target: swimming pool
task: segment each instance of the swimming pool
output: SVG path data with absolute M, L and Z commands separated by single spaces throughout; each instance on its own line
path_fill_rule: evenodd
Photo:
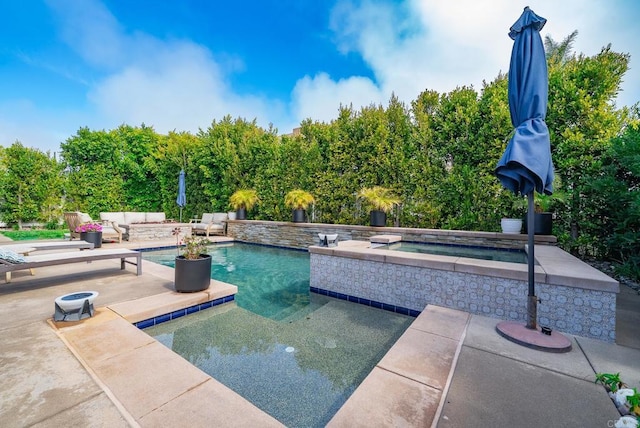
M 527 257 L 524 250 L 506 249 L 493 248 L 474 246 L 467 246 L 447 244 L 415 243 L 416 242 L 400 242 L 387 245 L 382 245 L 376 248 L 407 252 L 463 257 L 487 260 L 491 260 L 515 263 L 527 264 Z
M 344 403 L 375 365 L 412 322 L 414 318 L 309 292 L 309 256 L 307 252 L 243 244 L 234 244 L 230 246 L 213 247 L 210 253 L 213 259 L 212 276 L 219 280 L 237 285 L 236 305 L 228 304 L 145 329 L 147 333 L 288 426 L 324 426 Z M 142 257 L 170 266 L 176 251 L 146 252 Z

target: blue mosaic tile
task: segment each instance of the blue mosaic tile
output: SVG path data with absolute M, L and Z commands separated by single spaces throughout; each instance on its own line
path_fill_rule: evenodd
M 179 318 L 186 315 L 186 311 L 185 309 L 181 309 L 171 313 L 171 319 L 174 319 Z
M 409 309 L 407 308 L 397 306 L 395 312 L 398 313 L 405 315 L 409 315 Z
M 230 302 L 235 300 L 235 296 L 233 293 L 232 295 L 224 297 L 223 300 L 224 303 Z
M 154 318 L 156 324 L 157 324 L 169 321 L 171 319 L 171 315 L 169 314 L 163 314 L 165 315 L 161 315 Z
M 382 303 L 382 309 L 393 312 L 395 312 L 395 306 L 390 304 Z
M 216 306 L 221 304 L 224 303 L 224 299 L 223 298 L 219 298 L 214 300 L 213 299 L 212 306 Z
M 201 309 L 197 306 L 193 306 L 185 309 L 187 314 L 192 314 L 199 311 Z
M 310 287 L 310 291 L 318 294 L 325 295 L 347 301 L 381 309 L 409 316 L 416 317 L 420 314 L 420 311 L 412 310 L 404 307 L 386 304 L 350 295 L 330 291 L 315 287 Z
M 148 319 L 135 323 L 135 324 L 139 329 L 143 329 L 155 325 L 154 319 Z
M 207 309 L 212 307 L 213 306 L 213 302 L 212 301 L 208 301 L 203 303 L 199 305 L 198 306 L 199 310 Z
M 379 302 L 372 300 L 371 299 L 370 306 L 381 309 L 383 309 L 383 304 Z

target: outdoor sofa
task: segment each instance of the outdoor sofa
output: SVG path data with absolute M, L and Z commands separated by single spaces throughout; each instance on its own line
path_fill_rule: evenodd
M 163 223 L 167 221 L 166 216 L 164 212 L 100 212 L 100 220 L 104 222 L 108 222 L 117 224 L 119 228 L 124 229 L 124 236 L 128 239 L 130 224 L 155 223 Z

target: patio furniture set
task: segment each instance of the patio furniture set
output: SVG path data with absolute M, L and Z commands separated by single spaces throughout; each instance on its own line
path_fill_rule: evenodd
M 200 219 L 193 219 L 188 223 L 180 223 L 166 217 L 164 212 L 100 212 L 100 220 L 93 220 L 88 214 L 80 212 L 68 212 L 64 214 L 69 229 L 71 239 L 80 238 L 80 233 L 76 231 L 80 225 L 90 223 L 102 224 L 102 240 L 114 239 L 121 243 L 123 239 L 128 241 L 157 240 L 170 238 L 174 229 L 179 226 L 182 233 L 188 235 L 194 234 L 211 235 L 225 235 L 225 223 L 228 219 L 227 213 L 204 213 Z

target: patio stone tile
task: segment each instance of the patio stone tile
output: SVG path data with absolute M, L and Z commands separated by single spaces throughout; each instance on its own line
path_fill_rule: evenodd
M 424 384 L 386 371 L 376 366 L 360 386 L 326 426 L 331 427 L 427 427 L 431 425 L 440 401 L 441 391 L 430 387 Z
M 102 323 L 87 324 L 81 328 L 67 329 L 63 330 L 63 335 L 85 361 L 90 364 L 97 363 L 106 360 L 115 356 L 144 346 L 154 342 L 154 339 L 137 328 L 122 318 L 118 317 Z
M 410 328 L 446 337 L 453 340 L 459 341 L 467 325 L 470 315 L 469 313 L 461 311 L 429 304 L 425 309 L 416 319 L 411 325 Z
M 91 366 L 96 374 L 109 388 L 126 409 L 137 419 L 170 401 L 210 379 L 210 377 L 161 344 L 155 341 L 145 346 L 121 353 Z M 179 372 L 179 376 L 174 375 Z
M 437 389 L 442 390 L 445 386 L 457 347 L 458 342 L 445 337 L 413 329 L 408 329 L 381 360 L 378 364 L 379 367 L 425 384 Z
M 87 400 L 75 406 L 58 413 L 43 421 L 30 425 L 30 428 L 44 428 L 72 426 L 77 421 L 82 421 L 82 426 L 87 428 L 94 427 L 125 428 L 131 427 L 131 423 L 122 415 L 104 393 L 99 395 L 91 397 Z
M 45 421 L 61 412 L 79 405 L 92 398 L 101 397 L 106 399 L 104 393 L 45 321 L 38 321 L 12 328 L 2 330 L 2 339 L 0 349 L 0 365 L 1 369 L 0 384 L 0 426 L 7 428 L 32 426 L 40 421 Z M 100 400 L 103 404 L 109 401 Z
M 577 344 L 573 336 L 566 335 L 572 342 L 572 350 L 565 353 L 553 353 L 536 350 L 509 341 L 498 334 L 495 327 L 502 320 L 474 315 L 468 327 L 464 343 L 468 346 L 539 367 L 551 369 L 569 376 L 590 381 L 594 380 L 593 370 L 589 362 Z
M 194 427 L 219 426 L 224 427 L 230 426 L 249 427 L 284 427 L 280 422 L 260 410 L 251 403 L 226 387 L 214 379 L 210 379 L 176 398 L 143 416 L 138 421 L 142 427 L 177 426 L 183 426 L 187 424 Z
M 177 293 L 172 291 L 159 294 L 131 301 L 127 301 L 108 306 L 112 310 L 127 320 L 132 323 L 152 318 L 161 315 L 173 312 L 173 311 L 198 304 L 207 302 L 209 299 L 209 295 L 206 291 L 191 293 Z

